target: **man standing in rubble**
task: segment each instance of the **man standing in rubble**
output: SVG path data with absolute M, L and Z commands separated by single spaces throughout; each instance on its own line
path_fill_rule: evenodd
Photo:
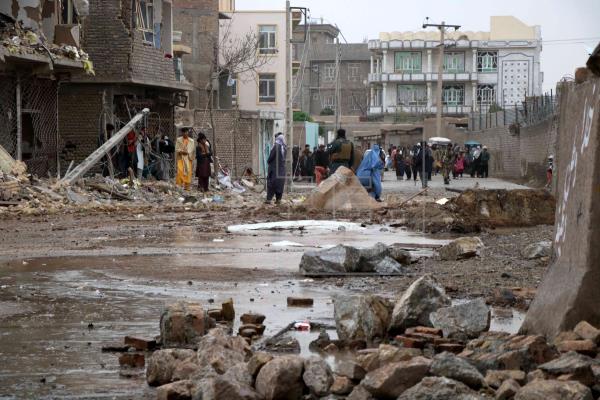
M 329 167 L 329 159 L 324 145 L 322 143 L 314 153 L 315 163 L 315 173 L 317 187 L 327 176 L 327 171 Z
M 353 143 L 346 139 L 346 131 L 343 129 L 338 129 L 337 133 L 337 137 L 328 147 L 327 151 L 329 155 L 331 163 L 330 166 L 330 174 L 334 174 L 337 169 L 341 166 L 351 168 L 354 161 L 354 148 Z
M 189 135 L 189 128 L 185 127 L 181 129 L 182 135 L 177 138 L 175 147 L 177 171 L 176 180 L 176 185 L 183 187 L 186 191 L 190 189 L 192 178 L 192 165 L 196 152 L 196 146 L 193 139 Z

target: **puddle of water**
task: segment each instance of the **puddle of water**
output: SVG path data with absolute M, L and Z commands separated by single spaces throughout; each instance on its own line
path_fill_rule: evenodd
M 341 230 L 346 231 L 363 231 L 365 228 L 358 224 L 359 223 L 322 220 L 301 220 L 297 221 L 284 221 L 237 225 L 232 225 L 227 227 L 227 232 L 234 233 L 245 233 L 253 231 L 278 230 L 302 230 L 310 232 L 319 232 L 328 231 L 332 232 Z

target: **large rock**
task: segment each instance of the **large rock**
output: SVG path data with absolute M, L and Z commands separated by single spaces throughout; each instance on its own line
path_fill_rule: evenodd
M 352 272 L 358 272 L 358 268 L 360 257 L 360 251 L 353 247 L 341 245 L 332 248 L 316 251 L 308 251 L 303 254 L 300 265 L 300 272 L 306 275 L 333 274 Z
M 251 353 L 250 349 L 246 341 L 241 336 L 230 336 L 222 329 L 217 328 L 212 330 L 198 342 L 197 359 L 198 365 L 202 368 L 208 368 L 212 369 L 219 374 L 223 374 L 230 368 L 237 364 L 244 362 L 246 357 Z
M 350 394 L 347 396 L 346 400 L 374 400 L 374 398 L 369 391 L 362 386 L 360 385 L 354 387 Z
M 453 261 L 477 256 L 484 245 L 482 241 L 479 237 L 461 237 L 438 249 L 438 253 L 441 260 L 448 261 Z
M 247 366 L 248 371 L 254 380 L 258 374 L 263 366 L 273 359 L 272 355 L 266 352 L 255 352 L 249 360 Z
M 189 380 L 183 380 L 176 382 L 172 383 L 163 385 L 158 387 L 157 391 L 156 400 L 192 400 L 192 394 L 195 390 L 195 386 L 193 382 Z
M 393 333 L 403 333 L 406 328 L 416 326 L 432 326 L 430 320 L 430 314 L 440 308 L 451 305 L 451 300 L 446 294 L 442 286 L 437 283 L 431 275 L 426 275 L 413 282 L 396 303 L 393 311 L 389 330 Z
M 329 393 L 329 390 L 333 382 L 333 378 L 331 369 L 327 363 L 322 358 L 314 356 L 304 360 L 304 366 L 303 381 L 313 395 L 318 397 L 325 396 Z
M 159 386 L 172 382 L 175 371 L 184 364 L 189 363 L 194 364 L 196 354 L 193 350 L 187 349 L 164 349 L 155 351 L 147 360 L 146 371 L 146 377 L 147 383 L 151 386 Z
M 335 373 L 341 376 L 346 377 L 352 380 L 360 381 L 365 377 L 366 373 L 365 369 L 362 366 L 355 362 L 350 360 L 344 360 L 337 363 Z
M 503 382 L 498 389 L 496 393 L 496 400 L 508 400 L 513 398 L 516 393 L 520 390 L 521 386 L 518 382 L 513 379 L 508 379 Z
M 255 385 L 257 392 L 266 400 L 294 400 L 301 399 L 304 389 L 304 384 L 302 376 L 304 363 L 302 358 L 298 356 L 289 355 L 275 358 L 264 365 L 258 374 Z
M 513 380 L 523 385 L 526 381 L 526 374 L 524 371 L 516 370 L 488 370 L 486 372 L 485 381 L 487 385 L 497 390 L 505 380 Z
M 572 381 L 545 380 L 539 379 L 529 383 L 518 391 L 513 399 L 518 400 L 593 400 L 592 391 L 587 387 L 578 382 Z
M 364 340 L 370 342 L 377 338 L 385 338 L 390 319 L 390 312 L 386 301 L 379 297 L 374 295 L 338 295 L 333 298 L 334 304 L 334 315 L 338 337 L 343 340 Z
M 397 400 L 482 400 L 485 398 L 480 396 L 474 391 L 462 383 L 454 380 L 443 377 L 425 377 L 421 382 L 405 391 Z
M 545 257 L 550 257 L 552 249 L 552 243 L 549 241 L 541 241 L 541 242 L 530 244 L 523 249 L 521 253 L 522 257 L 526 259 L 535 259 Z
M 362 272 L 375 272 L 381 274 L 390 274 L 403 272 L 402 264 L 410 264 L 411 260 L 410 254 L 397 246 L 389 246 L 382 243 L 376 243 L 373 247 L 360 250 L 359 270 Z
M 587 356 L 579 354 L 575 352 L 569 352 L 564 354 L 563 354 L 558 358 L 538 366 L 547 376 L 554 378 L 558 378 L 562 376 L 571 380 L 578 381 L 585 385 L 593 385 L 595 380 L 592 367 L 595 363 L 595 360 Z
M 161 315 L 160 324 L 161 343 L 165 347 L 194 347 L 198 339 L 205 335 L 208 330 L 215 326 L 215 322 L 203 309 L 201 305 L 190 303 L 179 302 L 167 306 Z
M 574 334 L 578 335 L 581 338 L 585 339 L 590 340 L 596 344 L 600 344 L 600 330 L 590 324 L 586 321 L 582 321 L 577 324 L 573 330 Z
M 223 399 L 232 400 L 261 400 L 262 398 L 249 384 L 238 381 L 225 374 L 225 375 L 216 377 L 212 381 L 212 389 L 210 392 L 214 393 L 214 397 L 211 399 L 211 397 L 206 395 L 201 400 L 217 400 Z
M 558 357 L 558 353 L 553 347 L 548 344 L 543 336 L 537 335 L 528 336 L 518 335 L 510 335 L 506 333 L 494 332 L 483 333 L 479 338 L 470 341 L 463 352 L 458 355 L 467 359 L 483 373 L 490 369 L 494 370 L 501 369 L 530 371 L 536 368 L 538 365 L 543 364 Z
M 449 307 L 443 307 L 430 314 L 430 319 L 432 326 L 443 330 L 444 337 L 461 339 L 468 338 L 475 338 L 482 332 L 488 330 L 490 325 L 490 311 L 484 299 L 480 298 L 465 303 Z
M 474 389 L 478 389 L 485 385 L 485 380 L 482 374 L 473 366 L 463 359 L 449 352 L 445 352 L 435 356 L 431 365 L 430 374 L 445 377 L 459 381 Z
M 416 357 L 408 361 L 388 364 L 368 373 L 360 384 L 378 399 L 392 399 L 394 400 L 406 390 L 421 381 L 426 375 L 431 364 L 431 360 L 421 357 Z
M 304 203 L 307 207 L 315 209 L 332 211 L 339 210 L 369 211 L 381 208 L 383 204 L 377 202 L 369 195 L 356 176 L 353 171 L 345 167 L 339 167 L 334 174 L 325 180 L 309 194 Z
M 335 395 L 347 395 L 351 393 L 355 385 L 351 379 L 345 376 L 335 376 L 332 384 L 330 388 L 331 393 Z

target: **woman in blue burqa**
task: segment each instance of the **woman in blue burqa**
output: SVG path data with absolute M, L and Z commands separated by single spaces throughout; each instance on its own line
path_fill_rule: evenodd
M 365 153 L 362 161 L 356 173 L 361 183 L 367 190 L 378 202 L 382 201 L 380 198 L 382 191 L 381 176 L 384 165 L 384 163 L 381 159 L 380 154 L 380 147 L 375 144 L 372 148 Z
M 278 133 L 275 137 L 275 144 L 271 150 L 269 157 L 267 161 L 268 165 L 267 188 L 267 196 L 266 203 L 270 203 L 275 195 L 277 205 L 281 202 L 286 178 L 285 164 L 287 149 L 283 133 Z

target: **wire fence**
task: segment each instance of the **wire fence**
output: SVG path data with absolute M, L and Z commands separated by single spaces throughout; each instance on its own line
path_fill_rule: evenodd
M 525 127 L 535 125 L 555 115 L 558 101 L 556 95 L 552 92 L 539 96 L 528 97 L 520 103 L 512 105 L 507 105 L 503 107 L 495 106 L 480 106 L 478 111 L 474 112 L 469 115 L 469 129 L 472 131 L 480 131 L 502 126 Z
M 58 123 L 57 102 L 58 86 L 55 80 L 27 77 L 17 77 L 10 75 L 5 75 L 0 78 L 0 144 L 15 158 L 20 157 L 26 163 L 30 172 L 39 176 L 45 176 L 49 173 L 56 173 L 58 160 L 57 151 L 59 145 L 58 140 Z

